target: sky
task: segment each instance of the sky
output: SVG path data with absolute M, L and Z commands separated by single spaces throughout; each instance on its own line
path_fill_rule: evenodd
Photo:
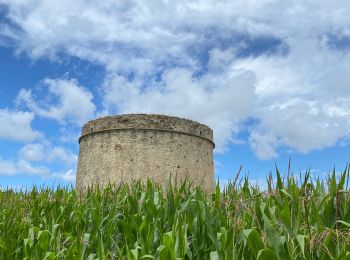
M 252 183 L 262 183 L 276 164 L 282 172 L 287 171 L 289 159 L 293 174 L 311 169 L 313 177 L 322 177 L 335 167 L 337 171 L 344 169 L 350 160 L 350 40 L 350 3 L 338 1 L 235 0 L 177 1 L 163 0 L 135 1 L 131 0 L 103 1 L 0 0 L 0 187 L 18 187 L 74 185 L 79 148 L 78 143 L 82 125 L 89 120 L 102 116 L 129 113 L 156 113 L 188 118 L 208 125 L 213 129 L 216 146 L 214 152 L 215 178 L 223 184 L 234 177 L 241 164 L 243 174 L 248 175 Z

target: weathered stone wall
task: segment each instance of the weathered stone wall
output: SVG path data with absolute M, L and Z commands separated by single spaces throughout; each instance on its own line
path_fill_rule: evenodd
M 180 182 L 187 176 L 196 185 L 202 186 L 204 190 L 210 192 L 214 190 L 214 181 L 213 152 L 214 144 L 212 140 L 213 136 L 212 130 L 206 126 L 190 120 L 160 115 L 133 114 L 110 117 L 106 117 L 91 121 L 84 125 L 81 138 L 79 140 L 80 146 L 76 185 L 79 190 L 84 189 L 89 185 L 99 184 L 103 186 L 109 182 L 116 183 L 124 182 L 128 183 L 138 179 L 145 181 L 149 178 L 165 186 L 170 176 L 173 182 Z

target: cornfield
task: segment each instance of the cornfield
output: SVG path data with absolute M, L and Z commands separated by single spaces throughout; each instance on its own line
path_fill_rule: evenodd
M 310 171 L 296 178 L 288 173 L 284 178 L 276 168 L 275 181 L 270 175 L 267 179 L 267 190 L 262 191 L 256 186 L 250 184 L 247 177 L 237 178 L 221 191 L 218 183 L 214 194 L 206 194 L 198 187 L 193 187 L 186 181 L 178 185 L 169 184 L 165 190 L 150 181 L 144 184 L 136 182 L 131 185 L 109 186 L 105 189 L 93 188 L 84 193 L 79 193 L 72 187 L 62 187 L 52 188 L 44 187 L 23 191 L 6 190 L 0 191 L 0 259 L 212 259 L 350 259 L 350 197 L 348 187 L 349 167 L 338 175 L 334 171 L 324 180 L 310 178 Z

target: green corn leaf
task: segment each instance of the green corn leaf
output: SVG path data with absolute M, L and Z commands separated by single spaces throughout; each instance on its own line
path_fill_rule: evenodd
M 258 232 L 254 229 L 246 229 L 242 231 L 247 240 L 249 246 L 255 256 L 257 256 L 259 251 L 264 248 L 264 244 Z
M 350 227 L 350 223 L 346 222 L 342 220 L 338 220 L 337 222 L 342 224 L 348 227 L 349 229 Z
M 281 193 L 292 199 L 292 196 L 284 189 L 279 190 L 281 191 Z
M 339 184 L 338 182 L 337 188 L 338 192 L 340 190 L 344 190 L 344 186 L 348 170 L 347 168 L 341 173 Z M 348 167 L 350 166 L 346 166 Z
M 297 235 L 296 238 L 302 252 L 303 256 L 305 256 L 305 236 L 303 235 Z
M 258 252 L 258 256 L 257 259 L 260 260 L 279 260 L 279 259 L 275 252 L 268 248 L 264 248 L 266 249 L 263 249 Z
M 276 172 L 277 180 L 277 184 L 276 186 L 277 190 L 281 191 L 283 189 L 283 185 L 280 173 L 276 165 Z
M 28 191 L 19 192 L 0 190 L 0 259 L 79 259 L 171 259 L 277 259 L 347 259 L 350 255 L 350 195 L 346 188 L 348 168 L 345 177 L 344 172 L 338 178 L 334 171 L 330 173 L 329 180 L 318 179 L 315 184 L 308 170 L 303 179 L 297 182 L 292 174 L 288 179 L 285 185 L 277 180 L 275 188 L 272 180 L 270 192 L 252 186 L 246 176 L 237 182 L 235 189 L 229 188 L 222 191 L 217 188 L 213 194 L 205 194 L 200 187 L 193 187 L 185 183 L 164 190 L 151 181 L 145 184 L 141 182 L 116 187 L 110 186 L 103 190 L 98 187 L 90 188 L 88 193 L 78 194 L 73 188 L 39 188 Z
M 175 259 L 175 243 L 173 239 L 173 232 L 171 231 L 164 234 L 163 235 L 163 243 L 168 249 L 170 253 L 171 259 Z
M 41 230 L 43 231 L 38 231 L 38 235 L 37 238 L 39 242 L 39 245 L 42 250 L 46 250 L 48 248 L 50 241 L 50 235 L 51 235 L 49 231 L 45 230 Z
M 264 212 L 263 214 L 264 226 L 265 232 L 266 230 L 267 239 L 269 243 L 269 246 L 275 249 L 276 252 L 279 253 L 281 249 L 282 246 L 280 238 L 278 233 Z
M 219 255 L 217 251 L 212 251 L 214 252 L 210 252 L 210 260 L 220 260 L 220 259 Z
M 337 187 L 336 180 L 336 176 L 335 167 L 333 170 L 333 174 L 332 172 L 329 188 L 330 194 L 334 197 L 336 195 Z
M 157 248 L 157 252 L 159 255 L 159 259 L 162 260 L 166 260 L 171 259 L 171 256 L 169 250 L 166 246 L 162 245 L 161 245 Z
M 52 252 L 46 252 L 44 257 L 43 260 L 52 260 L 56 259 L 55 254 Z

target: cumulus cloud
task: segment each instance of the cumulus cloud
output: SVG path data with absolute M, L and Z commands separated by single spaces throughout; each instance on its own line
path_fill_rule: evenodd
M 63 147 L 54 147 L 48 151 L 48 157 L 49 161 L 59 161 L 64 163 L 69 166 L 76 165 L 78 158 L 78 156 L 71 151 Z
M 76 165 L 78 156 L 68 149 L 64 147 L 60 146 L 55 146 L 50 144 L 32 143 L 33 144 L 28 144 L 22 147 L 19 151 L 19 156 L 23 159 L 29 161 L 39 161 L 48 163 L 57 161 L 58 162 L 62 162 L 68 166 Z
M 72 168 L 64 172 L 53 172 L 47 167 L 32 165 L 34 164 L 26 160 L 22 159 L 14 160 L 16 159 L 7 160 L 0 157 L 0 176 L 2 175 L 9 176 L 24 175 L 39 176 L 44 179 L 57 179 L 62 180 L 66 182 L 75 183 L 75 172 Z
M 22 174 L 31 175 L 37 175 L 44 176 L 49 174 L 49 169 L 45 167 L 40 167 L 34 166 L 29 162 L 25 160 L 21 159 L 17 160 L 7 160 L 0 158 L 0 175 L 4 175 L 11 176 Z
M 33 143 L 23 146 L 18 152 L 18 157 L 10 159 L 5 159 L 0 157 L 0 175 L 14 176 L 17 175 L 36 175 L 46 179 L 58 179 L 69 182 L 75 182 L 75 171 L 70 167 L 75 167 L 77 162 L 77 155 L 65 147 L 55 146 L 47 142 L 43 143 Z M 53 171 L 51 165 L 56 162 L 63 163 L 63 168 L 69 168 L 65 171 Z
M 60 123 L 63 124 L 70 122 L 80 125 L 89 119 L 93 118 L 95 107 L 94 103 L 92 102 L 93 96 L 90 91 L 79 85 L 77 81 L 73 79 L 68 80 L 64 79 L 46 79 L 42 81 L 43 87 L 47 87 L 47 96 L 42 100 L 37 100 L 36 96 L 33 94 L 31 89 L 21 89 L 16 100 L 17 105 L 23 105 L 39 116 L 56 120 Z
M 26 160 L 31 161 L 41 161 L 45 159 L 46 157 L 44 145 L 36 143 L 34 144 L 30 144 L 26 145 L 20 149 L 19 154 L 20 156 Z
M 254 129 L 250 133 L 249 139 L 249 143 L 251 147 L 255 152 L 255 153 L 259 158 L 264 159 L 268 159 L 273 158 L 277 156 L 276 148 L 278 147 L 278 142 L 277 138 L 273 135 L 259 131 Z
M 257 152 L 261 149 L 270 150 L 270 153 L 266 151 L 264 153 L 267 158 L 273 157 L 279 144 L 284 145 L 303 153 L 329 146 L 335 145 L 341 136 L 348 136 L 350 124 L 348 121 L 343 122 L 344 118 L 350 118 L 348 117 L 336 116 L 328 113 L 332 106 L 326 102 L 322 104 L 315 102 L 304 100 L 296 100 L 298 101 L 286 103 L 282 106 L 275 107 L 271 107 L 262 112 L 263 114 L 262 121 L 251 134 L 251 143 Z M 271 156 L 266 155 L 271 154 Z
M 334 145 L 343 139 L 349 137 L 350 117 L 350 88 L 349 84 L 350 76 L 345 72 L 350 70 L 350 57 L 347 53 L 331 51 L 328 46 L 314 40 L 304 39 L 302 46 L 292 40 L 289 44 L 292 49 L 287 57 L 275 56 L 268 57 L 262 56 L 236 60 L 230 65 L 234 68 L 241 68 L 253 71 L 259 80 L 256 90 L 259 102 L 255 108 L 255 115 L 261 122 L 251 131 L 250 144 L 259 157 L 268 159 L 276 156 L 278 147 L 285 146 L 304 153 L 317 149 Z
M 32 129 L 31 125 L 35 115 L 31 112 L 15 111 L 7 109 L 0 109 L 0 139 L 9 139 L 18 141 L 27 142 L 31 141 L 40 136 L 40 133 Z
M 18 157 L 6 159 L 0 157 L 0 175 L 14 176 L 17 175 L 36 175 L 45 178 L 57 178 L 71 182 L 72 177 L 75 173 L 71 167 L 76 167 L 78 156 L 70 150 L 61 146 L 55 146 L 43 138 L 42 143 L 32 143 L 24 145 L 18 152 Z M 59 163 L 61 168 L 67 168 L 70 169 L 63 172 L 57 172 L 53 170 L 52 165 L 55 163 Z
M 65 172 L 61 173 L 56 173 L 52 174 L 51 178 L 61 179 L 61 180 L 72 183 L 75 183 L 76 178 L 76 174 L 74 170 L 72 169 L 70 169 Z
M 0 28 L 0 35 L 13 41 L 19 53 L 24 52 L 34 59 L 45 57 L 59 60 L 59 52 L 100 64 L 106 68 L 106 76 L 102 87 L 104 110 L 98 113 L 146 112 L 165 113 L 188 117 L 209 124 L 215 131 L 219 150 L 224 150 L 228 143 L 234 141 L 236 136 L 242 129 L 247 118 L 254 118 L 254 124 L 249 126 L 249 137 L 247 141 L 259 157 L 266 159 L 277 156 L 281 147 L 291 148 L 302 153 L 334 145 L 349 137 L 349 131 L 350 61 L 349 48 L 350 4 L 339 1 L 328 2 L 312 1 L 302 3 L 275 0 L 267 1 L 165 1 L 151 0 L 146 3 L 135 1 L 107 1 L 90 3 L 82 0 L 53 2 L 35 0 L 31 2 L 0 0 L 7 8 L 6 17 L 10 22 Z M 91 103 L 91 96 L 73 81 L 48 80 L 49 97 L 59 98 L 57 105 L 43 100 L 39 102 L 29 90 L 22 90 L 18 99 L 38 115 L 60 121 L 70 120 L 80 124 L 94 113 L 95 108 Z M 69 91 L 73 91 L 74 100 L 70 99 Z M 78 109 L 85 106 L 84 112 Z
M 222 77 L 215 75 L 208 75 L 201 77 L 194 77 L 190 71 L 183 69 L 173 69 L 165 73 L 160 82 L 151 84 L 144 88 L 141 81 L 129 81 L 119 75 L 113 75 L 106 79 L 104 83 L 104 98 L 107 109 L 111 110 L 115 110 L 121 113 L 139 112 L 148 113 L 161 113 L 180 116 L 190 118 L 205 123 L 214 129 L 214 139 L 217 151 L 224 151 L 228 141 L 233 139 L 232 133 L 238 133 L 239 123 L 250 114 L 252 106 L 254 102 L 254 90 L 255 79 L 254 74 L 243 71 L 234 71 Z

